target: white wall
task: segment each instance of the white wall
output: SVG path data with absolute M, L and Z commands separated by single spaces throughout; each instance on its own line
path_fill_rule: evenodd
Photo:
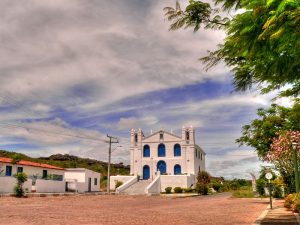
M 72 171 L 66 170 L 65 173 L 65 179 L 68 180 L 68 179 L 73 180 L 77 180 L 79 182 L 85 182 L 85 172 L 83 171 L 75 171 L 77 170 Z
M 119 181 L 123 182 L 123 184 L 127 182 L 129 180 L 133 178 L 135 176 L 123 176 L 118 175 L 116 176 L 110 176 L 110 190 L 115 190 L 115 185 L 117 181 Z
M 65 192 L 65 181 L 57 181 L 49 180 L 37 179 L 36 182 L 36 192 L 41 193 L 61 193 Z
M 15 187 L 17 183 L 17 179 L 14 177 L 0 177 L 0 192 L 1 194 L 6 193 L 14 193 L 14 187 Z M 32 182 L 32 181 L 33 180 L 29 179 L 24 183 L 23 188 L 28 190 L 28 192 L 31 192 Z
M 161 187 L 161 191 L 165 191 L 165 188 L 168 187 L 172 187 L 173 190 L 175 187 L 188 188 L 193 184 L 195 183 L 195 176 L 191 175 L 190 176 L 186 175 L 161 175 L 160 177 Z
M 85 189 L 86 189 L 85 186 L 86 186 L 85 182 L 78 182 L 75 180 L 66 180 L 68 188 L 68 191 L 81 193 L 85 193 L 86 192 Z
M 85 174 L 86 190 L 87 192 L 88 190 L 89 177 L 90 179 L 91 177 L 91 191 L 94 192 L 100 191 L 100 173 L 99 173 L 86 169 L 85 172 L 86 176 Z M 96 178 L 97 179 L 97 183 L 96 186 L 94 182 Z
M 100 181 L 101 177 L 100 173 L 95 172 L 87 169 L 78 169 L 74 168 L 74 170 L 70 169 L 67 169 L 65 172 L 65 179 L 68 180 L 74 180 L 78 181 L 76 183 L 77 191 L 80 192 L 88 192 L 89 182 L 89 178 L 91 178 L 91 190 L 92 192 L 96 192 L 100 191 Z M 95 183 L 95 179 L 97 179 L 96 184 Z

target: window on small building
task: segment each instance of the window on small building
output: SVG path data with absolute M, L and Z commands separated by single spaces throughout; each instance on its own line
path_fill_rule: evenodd
M 5 176 L 12 176 L 12 166 L 6 166 L 6 169 Z
M 23 171 L 23 167 L 17 167 L 17 173 L 22 173 Z
M 48 177 L 48 174 L 47 170 L 43 170 L 42 178 L 45 179 Z
M 145 145 L 143 148 L 143 157 L 150 157 L 150 149 L 149 145 Z
M 158 149 L 158 157 L 165 157 L 166 153 L 165 152 L 165 145 L 163 144 L 159 144 Z
M 174 156 L 176 157 L 181 156 L 181 148 L 180 144 L 175 144 L 174 147 Z
M 94 178 L 94 185 L 97 185 L 97 178 Z

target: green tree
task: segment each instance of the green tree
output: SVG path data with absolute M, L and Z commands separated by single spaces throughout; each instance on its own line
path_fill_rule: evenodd
M 285 107 L 274 104 L 272 104 L 270 108 L 266 109 L 259 108 L 257 111 L 258 118 L 253 120 L 250 124 L 243 126 L 242 131 L 242 136 L 235 141 L 241 145 L 246 145 L 254 148 L 256 151 L 260 159 L 264 160 L 266 156 L 269 151 L 274 138 L 278 137 L 282 131 L 293 130 L 300 130 L 300 101 L 298 98 L 292 107 Z
M 285 107 L 274 104 L 268 109 L 258 109 L 257 114 L 259 118 L 255 119 L 248 125 L 243 126 L 242 131 L 242 136 L 235 141 L 241 145 L 246 145 L 254 148 L 258 155 L 261 160 L 265 160 L 270 150 L 274 139 L 278 137 L 282 132 L 290 130 L 300 130 L 300 103 L 297 99 L 292 107 Z M 280 158 L 273 162 L 276 169 L 280 172 L 287 187 L 287 192 L 294 192 L 294 180 L 293 176 L 294 171 L 293 162 L 291 158 Z
M 223 43 L 220 43 L 217 50 L 209 52 L 209 55 L 201 59 L 206 65 L 207 70 L 208 69 L 223 61 L 232 70 L 234 78 L 234 85 L 237 91 L 244 91 L 251 88 L 254 84 L 264 93 L 278 89 L 288 84 L 292 87 L 280 93 L 283 96 L 298 96 L 300 92 L 300 66 L 299 62 L 300 50 L 300 2 L 297 0 L 273 0 L 261 1 L 239 0 L 212 0 L 215 4 L 214 9 L 210 4 L 194 0 L 190 0 L 188 5 L 183 11 L 177 0 L 175 8 L 169 7 L 164 8 L 166 17 L 171 21 L 170 30 L 174 30 L 192 27 L 196 33 L 202 26 L 206 29 L 223 29 L 227 35 Z M 241 11 L 230 19 L 222 16 L 222 11 L 237 10 Z

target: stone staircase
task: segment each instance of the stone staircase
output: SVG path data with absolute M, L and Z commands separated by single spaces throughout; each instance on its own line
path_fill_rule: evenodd
M 146 189 L 148 185 L 153 181 L 151 180 L 141 180 L 132 185 L 128 188 L 121 192 L 120 194 L 137 195 L 145 195 L 146 193 Z

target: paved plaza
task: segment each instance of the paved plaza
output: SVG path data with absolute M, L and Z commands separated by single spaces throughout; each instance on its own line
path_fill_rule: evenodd
M 155 196 L 150 197 L 144 196 L 106 196 L 104 195 L 90 196 L 35 197 L 19 199 L 11 197 L 6 197 L 0 198 L 0 211 L 1 217 L 0 224 L 18 224 L 22 225 L 27 224 L 76 224 L 125 225 L 197 225 L 235 225 L 252 224 L 267 207 L 267 200 L 263 199 L 241 199 L 231 198 L 229 193 L 224 193 L 211 196 L 206 196 L 183 198 L 175 198 Z

